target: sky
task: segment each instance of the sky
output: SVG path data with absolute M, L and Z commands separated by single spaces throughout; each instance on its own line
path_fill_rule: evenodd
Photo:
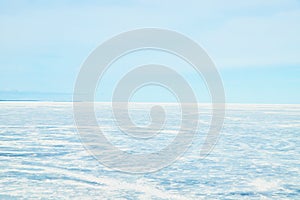
M 115 35 L 129 30 L 148 27 L 160 28 L 174 30 L 187 36 L 195 41 L 203 47 L 214 62 L 222 78 L 228 103 L 245 103 L 300 104 L 300 0 L 258 0 L 246 1 L 230 0 L 226 1 L 216 0 L 207 1 L 135 0 L 121 1 L 123 0 L 83 1 L 72 0 L 64 1 L 6 1 L 0 0 L 0 100 L 21 99 L 55 100 L 59 101 L 71 100 L 75 82 L 81 66 L 90 53 L 100 44 Z M 104 88 L 98 88 L 97 93 L 100 101 L 108 101 L 115 82 L 122 71 L 120 66 L 138 64 L 150 62 L 152 58 L 158 62 L 172 65 L 181 72 L 191 85 L 200 101 L 209 101 L 209 96 L 203 81 L 194 76 L 184 63 L 169 55 L 159 55 L 153 52 L 145 52 L 140 54 L 133 55 L 120 63 L 116 63 L 104 81 Z M 140 101 L 167 101 L 171 98 L 167 95 L 156 95 L 163 93 L 160 88 L 149 87 L 137 93 L 133 100 Z

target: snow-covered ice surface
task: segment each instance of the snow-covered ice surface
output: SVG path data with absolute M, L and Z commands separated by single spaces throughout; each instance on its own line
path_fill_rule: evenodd
M 204 159 L 198 159 L 201 146 L 210 122 L 210 110 L 208 105 L 200 105 L 200 120 L 199 133 L 188 151 L 179 159 L 171 165 L 157 172 L 137 175 L 118 172 L 105 167 L 86 151 L 75 128 L 72 110 L 72 103 L 22 102 L 0 102 L 0 199 L 91 199 L 261 199 L 300 199 L 300 105 L 246 105 L 232 104 L 227 106 L 226 118 L 220 138 L 212 153 Z M 147 152 L 156 151 L 171 142 L 179 125 L 179 119 L 176 114 L 179 110 L 172 104 L 165 104 L 166 108 L 169 112 L 164 135 L 158 135 L 150 140 L 135 141 L 119 132 L 112 119 L 109 105 L 104 103 L 96 103 L 96 116 L 109 141 L 123 150 L 135 152 L 143 151 Z M 130 113 L 133 121 L 141 125 L 149 120 L 149 104 L 137 104 Z

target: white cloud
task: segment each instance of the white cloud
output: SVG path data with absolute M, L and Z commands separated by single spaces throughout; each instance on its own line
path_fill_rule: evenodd
M 253 17 L 244 17 L 230 20 L 219 27 L 210 32 L 205 36 L 206 40 L 206 45 L 209 51 L 213 56 L 218 64 L 226 67 L 247 66 L 259 66 L 282 65 L 295 65 L 300 64 L 300 16 L 300 9 L 294 11 L 284 12 L 269 16 Z

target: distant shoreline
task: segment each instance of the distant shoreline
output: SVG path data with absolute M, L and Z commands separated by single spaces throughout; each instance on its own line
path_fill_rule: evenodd
M 29 102 L 36 101 L 34 102 L 38 101 L 42 101 L 40 100 L 31 100 L 27 99 L 21 100 L 16 100 L 12 99 L 6 100 L 1 100 L 0 98 L 0 102 L 6 102 L 17 101 L 21 101 L 22 103 L 22 101 L 26 102 L 31 101 Z

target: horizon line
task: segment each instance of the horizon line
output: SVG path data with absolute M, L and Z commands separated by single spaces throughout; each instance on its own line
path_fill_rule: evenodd
M 75 101 L 68 101 L 42 100 L 29 99 L 23 100 L 13 99 L 5 100 L 1 100 L 0 98 L 0 103 L 41 103 L 75 103 Z M 234 104 L 239 105 L 237 104 L 248 105 L 300 105 L 300 103 L 251 103 L 233 102 L 226 102 L 223 104 Z M 151 102 L 143 101 L 139 101 L 135 102 L 131 101 L 129 103 L 151 104 L 157 103 L 168 104 L 176 104 L 179 102 L 168 102 L 164 101 L 158 102 L 155 101 Z M 95 103 L 112 103 L 112 101 L 92 101 Z M 197 102 L 197 104 L 213 104 L 210 102 Z M 120 103 L 127 103 L 125 102 L 117 102 Z M 186 103 L 192 103 L 190 102 L 183 102 Z

